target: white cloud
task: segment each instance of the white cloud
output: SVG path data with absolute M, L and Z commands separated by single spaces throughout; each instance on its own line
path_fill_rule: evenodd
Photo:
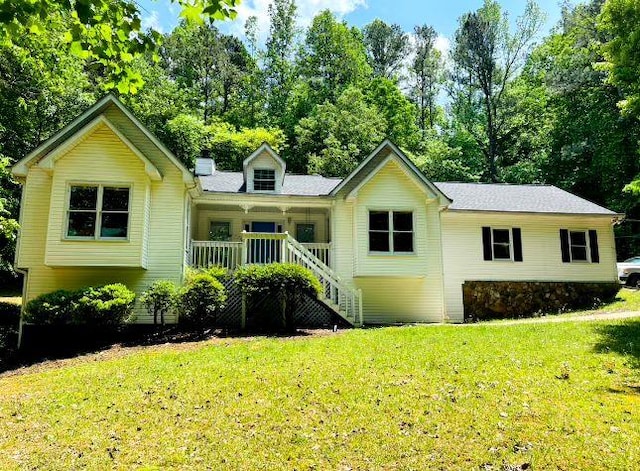
M 147 14 L 143 14 L 141 25 L 142 29 L 145 30 L 151 28 L 159 32 L 164 32 L 161 24 L 159 11 L 153 10 Z
M 314 17 L 321 11 L 328 9 L 340 17 L 352 12 L 359 8 L 366 8 L 367 4 L 365 0 L 296 0 L 297 12 L 296 22 L 298 27 L 306 28 L 310 25 Z M 251 16 L 256 16 L 258 20 L 258 36 L 260 41 L 264 41 L 268 34 L 269 24 L 268 6 L 272 3 L 272 0 L 247 0 L 240 3 L 237 9 L 238 15 L 235 20 L 226 24 L 221 24 L 218 26 L 232 33 L 244 38 L 244 26 L 247 19 Z

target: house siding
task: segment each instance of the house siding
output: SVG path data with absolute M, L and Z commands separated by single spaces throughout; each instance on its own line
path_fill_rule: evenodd
M 55 162 L 53 174 L 50 201 L 49 220 L 46 247 L 45 264 L 49 266 L 104 266 L 137 267 L 145 268 L 144 255 L 145 215 L 150 182 L 145 170 L 144 163 L 107 127 L 103 125 L 90 134 L 80 143 Z M 71 240 L 66 238 L 66 213 L 68 202 L 70 184 L 83 184 L 126 185 L 130 188 L 129 229 L 127 240 L 107 241 Z
M 442 215 L 446 321 L 461 323 L 464 319 L 462 288 L 463 281 L 540 281 L 617 282 L 615 242 L 610 218 L 571 215 L 511 214 L 444 211 Z M 502 228 L 521 228 L 523 261 L 519 262 L 498 260 L 484 261 L 483 254 L 482 231 L 483 226 Z M 562 263 L 559 229 L 597 229 L 600 263 L 573 262 L 575 263 Z
M 364 323 L 423 322 L 438 322 L 442 320 L 442 259 L 440 249 L 440 227 L 437 201 L 416 184 L 395 161 L 391 160 L 362 186 L 353 202 L 346 201 L 336 206 L 336 219 L 341 227 L 336 229 L 337 270 L 341 275 L 352 278 L 356 287 L 363 290 Z M 412 211 L 414 220 L 414 253 L 410 255 L 371 254 L 368 247 L 368 217 L 370 210 Z M 341 244 L 346 243 L 346 250 Z M 346 241 L 353 240 L 351 245 Z
M 29 271 L 25 293 L 25 303 L 39 295 L 58 289 L 74 289 L 89 285 L 122 282 L 139 294 L 156 280 L 165 279 L 180 283 L 182 279 L 185 241 L 184 228 L 184 212 L 186 193 L 182 172 L 171 163 L 163 165 L 163 181 L 149 182 L 139 159 L 107 128 L 100 128 L 58 160 L 51 175 L 36 165 L 30 168 L 24 186 L 23 224 L 17 261 L 19 267 Z M 65 218 L 67 181 L 105 183 L 114 182 L 122 184 L 133 181 L 133 203 L 130 213 L 130 242 L 77 241 L 67 244 L 61 238 Z M 153 322 L 137 302 L 136 309 L 137 323 Z M 136 267 L 110 267 L 97 265 L 109 263 L 126 264 L 136 259 Z

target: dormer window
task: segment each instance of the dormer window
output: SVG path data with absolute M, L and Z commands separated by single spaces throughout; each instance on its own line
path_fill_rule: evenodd
M 254 180 L 253 185 L 254 191 L 275 191 L 275 182 L 276 178 L 274 169 L 254 169 Z

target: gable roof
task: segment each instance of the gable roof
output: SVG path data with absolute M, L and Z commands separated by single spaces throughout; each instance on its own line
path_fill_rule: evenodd
M 331 195 L 342 195 L 347 196 L 359 188 L 381 168 L 389 158 L 394 158 L 416 181 L 430 191 L 440 199 L 442 204 L 449 204 L 451 201 L 444 192 L 434 185 L 396 145 L 387 138 L 341 182 L 331 193 Z
M 449 210 L 468 211 L 502 212 L 591 215 L 620 216 L 619 214 L 554 186 L 550 185 L 525 185 L 470 183 L 436 182 L 435 185 L 452 198 L 453 202 L 449 206 Z
M 285 174 L 281 192 L 277 195 L 270 194 L 270 196 L 286 195 L 287 196 L 327 196 L 342 180 L 338 178 L 329 178 L 316 175 L 303 175 Z M 246 193 L 246 187 L 243 172 L 236 172 L 216 171 L 212 175 L 200 176 L 198 178 L 203 191 L 208 192 L 233 193 Z
M 281 167 L 284 171 L 286 168 L 286 163 L 275 151 L 267 142 L 263 142 L 259 148 L 257 149 L 243 161 L 243 169 L 245 172 L 250 162 L 256 158 L 264 152 L 268 153 Z
M 70 123 L 40 145 L 12 167 L 13 176 L 25 177 L 30 167 L 61 146 L 63 146 L 87 126 L 92 124 L 95 120 L 112 107 L 116 109 L 136 128 L 170 161 L 181 171 L 185 184 L 194 182 L 192 173 L 177 159 L 169 149 L 165 146 L 112 94 L 107 94 Z M 109 122 L 113 128 L 117 128 L 113 122 Z M 133 144 L 124 142 L 136 149 Z M 124 136 L 122 132 L 119 137 Z

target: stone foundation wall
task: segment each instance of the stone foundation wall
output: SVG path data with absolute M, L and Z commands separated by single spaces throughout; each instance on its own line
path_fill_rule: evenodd
M 525 282 L 503 281 L 466 281 L 463 285 L 463 293 L 465 322 L 473 322 L 479 320 L 530 317 L 538 313 L 553 314 L 575 309 L 589 308 L 604 302 L 612 300 L 620 289 L 620 284 L 611 282 Z

